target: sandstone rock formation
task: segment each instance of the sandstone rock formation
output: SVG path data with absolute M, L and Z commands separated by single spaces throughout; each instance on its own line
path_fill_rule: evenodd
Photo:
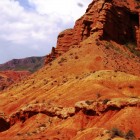
M 119 0 L 94 0 L 89 6 L 85 14 L 81 18 L 77 20 L 73 29 L 69 29 L 64 31 L 58 35 L 58 40 L 56 48 L 57 49 L 53 48 L 51 54 L 47 56 L 46 63 L 50 62 L 62 54 L 69 50 L 69 48 L 76 45 L 80 45 L 80 41 L 81 42 L 89 37 L 93 36 L 93 38 L 100 39 L 109 40 L 113 40 L 118 43 L 122 44 L 126 44 L 131 42 L 137 45 L 137 48 L 134 49 L 140 49 L 140 5 L 139 1 L 133 0 L 117 1 Z M 97 35 L 95 37 L 95 34 L 99 34 Z
M 78 112 L 83 111 L 83 113 L 87 113 L 86 114 L 95 116 L 98 115 L 102 115 L 102 113 L 107 112 L 111 110 L 120 110 L 126 107 L 140 107 L 140 99 L 136 98 L 123 98 L 125 99 L 119 98 L 114 98 L 110 100 L 106 99 L 98 101 L 94 100 L 89 100 L 76 102 L 74 107 L 64 107 L 54 106 L 50 106 L 47 104 L 43 103 L 31 104 L 28 106 L 22 108 L 9 116 L 9 117 L 2 112 L 0 114 L 0 118 L 1 122 L 3 122 L 0 127 L 0 131 L 5 131 L 7 127 L 7 129 L 8 129 L 14 125 L 19 121 L 20 121 L 23 123 L 31 117 L 40 113 L 52 117 L 57 117 L 61 119 L 67 119 L 68 117 L 72 117 L 78 113 Z
M 46 64 L 52 61 L 56 58 L 64 53 L 70 49 L 68 48 L 72 45 L 73 41 L 73 29 L 68 29 L 62 32 L 58 35 L 57 46 L 56 48 L 53 47 L 51 52 L 48 56 L 47 54 L 46 63 Z
M 84 16 L 77 20 L 73 29 L 69 29 L 59 34 L 58 38 L 57 47 L 52 49 L 52 53 L 47 57 L 46 62 L 47 64 L 41 69 L 30 76 L 5 90 L 0 92 L 0 123 L 2 124 L 0 127 L 0 138 L 6 140 L 21 140 L 25 139 L 30 140 L 34 140 L 38 139 L 45 140 L 110 140 L 138 140 L 140 137 L 140 130 L 139 126 L 140 122 L 140 61 L 139 52 L 136 47 L 136 43 L 139 39 L 139 23 L 138 19 L 139 7 L 139 1 L 135 0 L 124 0 L 120 1 L 116 0 L 94 0 L 89 6 Z

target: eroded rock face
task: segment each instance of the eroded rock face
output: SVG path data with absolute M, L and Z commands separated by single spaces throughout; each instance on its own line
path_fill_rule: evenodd
M 61 119 L 65 119 L 69 117 L 71 117 L 77 114 L 80 110 L 84 112 L 85 114 L 95 116 L 101 115 L 101 114 L 110 110 L 120 110 L 125 107 L 136 107 L 134 106 L 140 107 L 140 99 L 136 98 L 123 98 L 125 99 L 119 98 L 114 98 L 110 100 L 107 99 L 99 101 L 91 100 L 82 101 L 76 102 L 74 107 L 70 107 L 52 106 L 48 106 L 48 104 L 41 103 L 39 104 L 32 104 L 28 106 L 26 106 L 22 108 L 18 111 L 12 114 L 8 117 L 3 113 L 0 113 L 0 125 L 1 123 L 0 132 L 8 129 L 19 121 L 20 121 L 23 123 L 31 117 L 40 113 L 44 114 L 50 117 L 57 117 Z
M 53 47 L 51 52 L 48 56 L 47 54 L 46 63 L 46 64 L 52 61 L 59 56 L 65 52 L 69 50 L 69 48 L 72 44 L 73 34 L 73 29 L 68 29 L 64 31 L 59 34 L 58 37 L 57 44 L 56 48 Z
M 139 8 L 140 6 L 139 1 L 131 0 L 118 1 L 116 0 L 94 0 L 89 6 L 85 13 L 81 18 L 77 20 L 73 29 L 69 29 L 59 34 L 56 49 L 54 48 L 52 49 L 52 53 L 49 55 L 47 57 L 46 63 L 48 63 L 68 50 L 71 46 L 75 45 L 79 45 L 81 41 L 82 41 L 93 35 L 94 38 L 96 33 L 96 39 L 112 40 L 116 41 L 118 43 L 124 44 L 132 42 L 133 43 L 137 45 L 137 48 L 140 48 L 140 12 Z
M 71 46 L 73 37 L 73 29 L 68 29 L 62 32 L 58 35 L 57 46 L 58 51 L 62 51 L 60 50 L 65 51 L 66 51 L 70 48 L 68 47 Z
M 102 9 L 101 13 L 105 15 L 103 16 L 107 19 L 106 20 L 104 24 L 103 31 L 103 38 L 106 39 L 111 39 L 116 41 L 117 42 L 122 44 L 130 42 L 134 42 L 138 45 L 137 41 L 140 39 L 138 39 L 139 23 L 139 11 L 135 9 L 131 8 L 129 1 L 126 1 L 126 3 L 122 2 L 120 2 L 120 4 L 114 0 L 115 1 L 109 2 L 110 1 L 105 1 L 105 2 Z M 104 10 L 106 11 L 106 14 L 104 14 Z M 134 0 L 133 3 L 135 3 Z
M 123 1 L 111 0 L 94 0 L 89 6 L 84 16 L 76 22 L 74 29 L 75 33 L 74 32 L 75 41 L 81 41 L 85 39 L 95 33 L 98 33 L 100 39 L 114 40 L 115 41 L 122 44 L 126 43 L 130 41 L 137 43 L 138 48 L 139 46 L 139 33 L 140 29 L 139 28 L 140 24 L 139 21 L 140 11 L 138 7 L 140 6 L 139 2 L 134 0 L 131 1 L 127 0 Z M 79 26 L 81 30 L 81 33 L 78 29 Z M 80 35 L 80 38 L 76 38 L 77 36 L 79 37 Z

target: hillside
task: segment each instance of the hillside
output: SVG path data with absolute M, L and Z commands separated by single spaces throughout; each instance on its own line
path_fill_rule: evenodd
M 45 62 L 45 57 L 27 57 L 29 58 L 19 59 L 14 59 L 3 64 L 0 64 L 0 91 L 5 89 L 9 86 L 14 83 L 16 83 L 21 80 L 25 78 L 42 67 L 43 67 L 43 66 Z
M 19 81 L 25 78 L 31 74 L 29 71 L 1 71 L 0 74 L 0 91 L 5 89 L 10 86 L 10 85 Z
M 27 57 L 29 58 L 18 59 L 14 59 L 3 64 L 0 64 L 0 71 L 5 71 L 9 70 L 18 71 L 27 71 L 34 72 L 42 67 L 44 64 L 45 57 Z
M 86 12 L 81 18 L 77 20 L 73 29 L 67 29 L 59 34 L 56 48 L 52 48 L 52 52 L 47 56 L 45 61 L 46 65 L 25 79 L 0 92 L 0 138 L 4 140 L 39 140 L 37 139 L 46 140 L 123 140 L 135 140 L 140 138 L 140 130 L 139 126 L 140 122 L 140 54 L 139 48 L 140 48 L 139 9 L 139 1 L 133 0 L 126 0 L 122 1 L 114 0 L 94 0 L 89 6 Z

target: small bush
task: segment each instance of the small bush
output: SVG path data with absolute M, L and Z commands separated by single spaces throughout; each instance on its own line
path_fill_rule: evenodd
M 111 138 L 113 138 L 117 136 L 122 137 L 124 137 L 124 135 L 122 131 L 117 128 L 112 128 L 111 133 Z
M 38 127 L 46 127 L 46 124 L 42 124 Z
M 101 96 L 100 92 L 99 94 L 98 92 L 96 95 L 97 98 L 100 98 Z
M 132 85 L 127 86 L 130 88 L 134 88 L 134 86 Z
M 109 49 L 109 46 L 105 46 L 106 49 Z
M 80 57 L 76 56 L 75 55 L 75 59 L 78 59 Z
M 65 62 L 66 62 L 66 58 L 61 58 L 59 62 L 58 61 L 59 64 Z
M 136 44 L 135 42 L 127 42 L 125 45 L 133 54 L 139 57 L 140 57 L 140 51 L 136 50 L 137 45 Z
M 96 45 L 99 46 L 100 44 L 100 42 L 98 41 L 96 41 Z
M 139 98 L 136 96 L 129 96 L 132 98 Z
M 104 99 L 103 102 L 103 104 L 108 104 L 106 103 L 111 100 L 108 99 Z
M 17 133 L 18 136 L 22 135 L 20 134 L 22 133 Z
M 126 133 L 124 133 L 120 130 L 117 128 L 111 128 L 113 129 L 109 130 L 110 136 L 111 139 L 117 137 L 121 137 L 126 139 L 127 140 L 136 140 L 135 133 L 131 130 L 130 130 Z M 140 138 L 137 139 L 140 140 Z
M 86 104 L 90 105 L 94 102 L 92 101 L 86 100 L 86 102 L 85 100 Z
M 76 76 L 75 79 L 78 79 L 80 77 Z
M 131 130 L 130 130 L 126 133 L 125 138 L 129 140 L 134 140 L 135 138 L 135 133 Z

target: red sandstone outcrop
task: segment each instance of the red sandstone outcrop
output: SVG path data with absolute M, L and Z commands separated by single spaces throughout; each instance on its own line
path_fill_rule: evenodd
M 93 36 L 94 39 L 96 33 L 96 39 L 113 40 L 117 42 L 122 44 L 126 44 L 132 42 L 137 44 L 137 49 L 140 48 L 140 12 L 139 8 L 140 6 L 139 1 L 131 0 L 120 1 L 116 0 L 94 0 L 89 6 L 85 14 L 81 18 L 77 20 L 73 29 L 70 29 L 66 30 L 58 35 L 58 39 L 56 48 L 53 48 L 51 54 L 47 56 L 46 61 L 47 64 L 65 52 L 69 50 L 69 48 L 73 46 L 74 45 L 79 45 L 80 43 L 81 42 L 89 37 Z
M 136 98 L 137 99 L 133 98 L 114 98 L 110 99 L 106 99 L 98 101 L 92 100 L 80 101 L 76 103 L 74 107 L 67 107 L 51 106 L 47 104 L 42 103 L 38 104 L 31 104 L 22 108 L 9 116 L 9 117 L 4 114 L 5 113 L 0 113 L 0 123 L 1 121 L 0 131 L 4 131 L 14 125 L 19 121 L 20 121 L 23 123 L 29 119 L 31 117 L 40 113 L 44 114 L 51 117 L 57 117 L 61 119 L 65 119 L 69 117 L 71 117 L 75 115 L 81 110 L 87 114 L 90 115 L 96 116 L 111 110 L 120 110 L 125 107 L 140 107 L 140 99 Z
M 56 58 L 64 53 L 70 49 L 68 48 L 72 45 L 73 41 L 73 29 L 68 29 L 62 32 L 58 35 L 57 46 L 56 48 L 53 47 L 51 52 L 48 56 L 47 54 L 46 60 L 46 64 L 52 61 Z

